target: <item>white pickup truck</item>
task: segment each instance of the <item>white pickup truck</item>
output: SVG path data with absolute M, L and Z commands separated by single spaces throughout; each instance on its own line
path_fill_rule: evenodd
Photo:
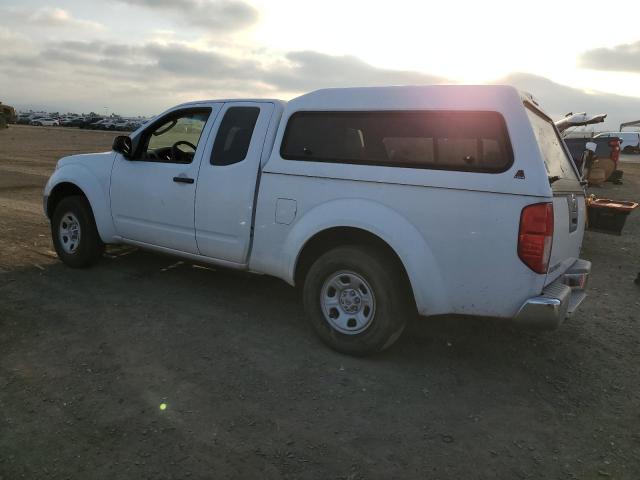
M 173 107 L 128 136 L 115 138 L 113 152 L 63 157 L 44 189 L 44 209 L 50 220 L 54 245 L 61 260 L 71 267 L 84 267 L 98 260 L 106 244 L 125 243 L 202 262 L 274 276 L 302 288 L 306 316 L 320 337 L 333 348 L 350 354 L 366 354 L 388 348 L 399 336 L 411 315 L 459 314 L 510 319 L 522 324 L 556 328 L 582 301 L 591 263 L 578 259 L 586 221 L 583 184 L 554 125 L 531 98 L 507 86 L 423 86 L 318 90 L 287 102 L 276 100 L 222 100 L 193 102 Z

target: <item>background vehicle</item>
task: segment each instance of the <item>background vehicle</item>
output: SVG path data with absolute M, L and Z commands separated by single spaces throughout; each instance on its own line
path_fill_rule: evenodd
M 49 118 L 39 118 L 31 121 L 31 125 L 38 126 L 59 126 L 59 123 L 57 119 Z
M 605 176 L 601 181 L 605 181 L 617 167 L 620 150 L 620 139 L 616 138 L 604 139 L 606 138 L 594 138 L 590 135 L 588 136 L 582 136 L 568 137 L 569 130 L 574 127 L 590 125 L 604 122 L 607 116 L 606 114 L 594 114 L 589 115 L 584 112 L 575 114 L 571 112 L 561 119 L 556 121 L 555 124 L 564 137 L 564 141 L 570 151 L 571 157 L 579 172 L 583 172 L 583 160 L 587 142 L 591 142 L 591 148 L 594 155 L 590 158 L 598 164 L 596 168 L 604 166 L 607 168 L 600 168 L 601 174 Z
M 17 119 L 16 123 L 18 124 L 22 124 L 29 125 L 31 121 L 31 117 L 30 114 L 20 114 Z
M 621 142 L 621 148 L 624 153 L 640 153 L 640 132 L 603 132 L 598 134 L 593 138 L 619 138 Z
M 276 100 L 228 100 L 196 102 L 175 106 L 132 134 L 115 138 L 113 152 L 62 158 L 45 188 L 44 208 L 51 221 L 53 243 L 60 258 L 71 267 L 84 267 L 99 259 L 105 243 L 125 243 L 208 263 L 271 275 L 302 287 L 306 315 L 321 339 L 333 348 L 346 353 L 363 354 L 384 350 L 400 336 L 410 315 L 464 314 L 512 319 L 527 326 L 556 327 L 581 304 L 591 264 L 579 258 L 586 213 L 583 188 L 554 123 L 529 99 L 510 86 L 427 86 L 319 90 L 286 103 Z
M 103 118 L 99 120 L 94 122 L 93 122 L 86 127 L 90 129 L 101 130 L 109 130 L 114 123 L 114 120 L 109 118 Z
M 591 142 L 596 144 L 596 149 L 594 153 L 596 159 L 610 159 L 614 165 L 614 169 L 617 169 L 620 153 L 620 140 L 616 137 L 595 137 L 591 138 L 564 138 L 564 141 L 568 148 L 572 158 L 578 169 L 581 169 L 582 158 L 585 148 L 586 142 Z
M 68 127 L 79 127 L 84 124 L 86 120 L 84 118 L 80 117 L 74 117 L 76 118 L 69 119 L 63 124 L 61 125 Z
M 64 126 L 67 127 L 71 126 L 79 121 L 80 117 L 79 117 L 75 115 L 73 116 L 68 116 L 60 117 L 59 120 L 60 126 Z
M 83 122 L 79 123 L 79 128 L 88 129 L 92 129 L 93 124 L 103 119 L 103 117 L 99 116 L 86 116 L 88 117 L 84 117 Z
M 128 131 L 131 125 L 131 122 L 127 120 L 119 120 L 114 122 L 109 126 L 110 131 L 111 130 L 124 131 Z

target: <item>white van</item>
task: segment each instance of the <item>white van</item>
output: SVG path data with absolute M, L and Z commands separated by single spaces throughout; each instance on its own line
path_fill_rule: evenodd
M 621 142 L 621 150 L 625 153 L 640 153 L 640 132 L 603 132 L 594 136 L 594 138 L 612 138 L 616 137 L 620 138 Z
M 591 264 L 579 258 L 585 223 L 584 188 L 555 126 L 549 117 L 527 96 L 508 86 L 425 86 L 333 89 L 319 90 L 289 101 L 244 99 L 193 102 L 173 107 L 128 136 L 116 137 L 113 152 L 63 157 L 45 187 L 44 205 L 58 256 L 71 267 L 84 267 L 98 260 L 106 243 L 125 243 L 202 262 L 271 275 L 302 288 L 306 316 L 322 339 L 333 348 L 350 354 L 366 354 L 387 348 L 398 338 L 411 315 L 459 314 L 510 319 L 524 325 L 556 327 L 582 302 Z

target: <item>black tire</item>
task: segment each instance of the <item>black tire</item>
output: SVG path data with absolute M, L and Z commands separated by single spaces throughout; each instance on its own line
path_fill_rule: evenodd
M 70 196 L 62 199 L 56 207 L 51 222 L 51 230 L 53 243 L 58 257 L 67 265 L 73 268 L 85 268 L 97 262 L 104 252 L 105 246 L 98 234 L 94 217 L 90 205 L 84 196 Z M 80 229 L 79 240 L 73 246 L 73 251 L 69 251 L 69 245 L 65 248 L 65 236 L 59 234 L 63 219 L 68 218 L 70 213 L 76 219 Z
M 313 263 L 306 276 L 303 289 L 303 299 L 306 315 L 314 329 L 323 341 L 333 349 L 346 354 L 361 356 L 379 352 L 391 346 L 400 336 L 404 329 L 407 321 L 415 313 L 406 276 L 396 260 L 390 255 L 368 246 L 360 245 L 345 245 L 333 249 L 322 255 Z M 357 333 L 343 333 L 326 319 L 321 300 L 325 283 L 343 271 L 352 272 L 363 279 L 369 285 L 375 300 L 373 314 L 366 327 Z M 336 299 L 341 295 L 334 293 Z
M 630 146 L 627 146 L 622 149 L 622 150 L 623 153 L 628 154 L 636 152 L 634 148 Z

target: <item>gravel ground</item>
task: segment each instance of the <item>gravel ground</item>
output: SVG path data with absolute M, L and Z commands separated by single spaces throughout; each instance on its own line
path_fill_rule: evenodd
M 540 333 L 517 330 L 499 321 L 453 317 L 415 320 L 392 350 L 372 358 L 358 359 L 339 355 L 322 346 L 305 323 L 297 293 L 278 280 L 207 268 L 128 248 L 111 248 L 96 268 L 80 271 L 65 268 L 54 256 L 41 204 L 41 190 L 58 157 L 75 152 L 108 149 L 114 134 L 75 130 L 15 126 L 0 133 L 0 478 L 144 479 L 239 478 L 343 479 L 406 478 L 453 479 L 640 479 L 640 332 L 640 288 L 632 282 L 640 270 L 640 213 L 631 214 L 622 237 L 587 232 L 582 256 L 594 262 L 589 297 L 576 315 L 555 332 Z M 624 186 L 606 185 L 594 191 L 599 196 L 640 201 L 640 164 L 624 164 Z

